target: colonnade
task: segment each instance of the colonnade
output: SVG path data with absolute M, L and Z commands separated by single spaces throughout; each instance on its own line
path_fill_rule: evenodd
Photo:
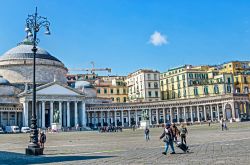
M 240 121 L 244 116 L 249 116 L 249 105 L 248 101 L 240 102 L 233 102 L 227 102 L 207 104 L 203 104 L 183 106 L 168 106 L 164 107 L 158 106 L 159 107 L 147 105 L 149 106 L 146 108 L 127 108 L 123 105 L 125 107 L 120 106 L 116 104 L 114 109 L 108 108 L 98 106 L 98 108 L 94 106 L 88 109 L 87 110 L 87 122 L 90 127 L 105 126 L 111 125 L 116 126 L 129 127 L 133 125 L 139 125 L 142 118 L 142 111 L 145 110 L 148 112 L 150 125 L 156 125 L 168 122 L 173 123 L 180 123 L 182 122 L 187 123 L 191 123 L 209 121 L 214 122 L 222 120 Z
M 62 127 L 71 127 L 82 126 L 86 126 L 86 117 L 85 106 L 85 102 L 81 101 L 48 101 L 38 100 L 36 104 L 37 123 L 38 127 L 44 128 L 47 127 L 51 127 L 52 123 L 58 122 Z M 23 102 L 23 126 L 28 126 L 30 125 L 30 121 L 32 114 L 32 101 L 27 101 Z M 54 116 L 57 111 L 59 115 L 59 121 L 54 121 L 57 120 Z

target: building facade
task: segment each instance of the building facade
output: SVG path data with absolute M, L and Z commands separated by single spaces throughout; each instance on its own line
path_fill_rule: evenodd
M 220 95 L 224 94 L 233 93 L 234 91 L 234 81 L 232 73 L 219 73 L 218 67 L 202 66 L 194 67 L 190 65 L 185 65 L 177 68 L 169 69 L 167 72 L 161 73 L 160 79 L 161 95 L 162 100 L 168 100 L 185 99 L 205 97 Z
M 94 85 L 96 90 L 97 96 L 97 97 L 101 98 L 105 98 L 110 99 L 115 103 L 124 103 L 128 101 L 128 97 L 127 88 L 124 76 L 101 76 L 97 78 L 99 79 L 95 81 Z
M 130 102 L 143 102 L 160 101 L 160 74 L 158 71 L 143 69 L 141 69 L 128 75 L 126 80 L 128 89 L 128 97 Z

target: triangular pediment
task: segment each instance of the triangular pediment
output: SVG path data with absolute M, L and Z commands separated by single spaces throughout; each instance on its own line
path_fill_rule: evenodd
M 37 95 L 72 95 L 70 96 L 75 95 L 79 95 L 81 94 L 77 92 L 72 89 L 71 91 L 70 87 L 65 87 L 61 85 L 57 84 L 52 84 L 52 85 L 45 87 L 39 89 L 38 87 L 36 94 L 37 92 Z

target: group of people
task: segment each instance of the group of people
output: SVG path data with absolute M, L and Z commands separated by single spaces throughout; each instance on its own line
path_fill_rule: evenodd
M 162 138 L 164 143 L 165 141 L 165 151 L 161 153 L 165 155 L 166 155 L 169 147 L 170 146 L 172 150 L 171 154 L 175 154 L 174 143 L 175 141 L 177 144 L 178 140 L 178 137 L 182 138 L 181 139 L 181 144 L 183 144 L 187 145 L 186 137 L 188 133 L 188 131 L 185 125 L 183 124 L 181 124 L 180 130 L 173 122 L 172 126 L 170 123 L 168 123 L 164 125 L 164 130 L 161 136 L 160 137 L 161 140 Z M 145 134 L 145 140 L 147 141 L 151 140 L 150 139 L 149 135 L 150 131 L 148 127 L 147 126 L 144 132 Z
M 98 127 L 99 132 L 119 132 L 117 131 L 122 132 L 122 127 L 117 126 L 119 127 L 109 126 L 106 126 L 102 127 Z
M 170 146 L 172 150 L 172 153 L 170 154 L 175 154 L 175 151 L 173 143 L 176 142 L 177 144 L 178 137 L 181 137 L 181 144 L 183 144 L 187 145 L 186 138 L 187 133 L 188 135 L 188 131 L 184 124 L 181 124 L 181 126 L 180 131 L 175 124 L 172 124 L 172 127 L 170 123 L 167 123 L 165 126 L 164 130 L 161 136 L 160 137 L 161 140 L 162 138 L 165 143 L 165 151 L 161 153 L 165 155 L 166 155 L 169 147 Z

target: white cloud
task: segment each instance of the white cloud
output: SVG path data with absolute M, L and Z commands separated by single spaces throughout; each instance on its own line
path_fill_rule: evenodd
M 161 34 L 160 32 L 156 31 L 150 36 L 150 38 L 149 43 L 153 44 L 155 46 L 160 46 L 166 44 L 168 44 L 169 43 L 167 37 L 167 36 Z

